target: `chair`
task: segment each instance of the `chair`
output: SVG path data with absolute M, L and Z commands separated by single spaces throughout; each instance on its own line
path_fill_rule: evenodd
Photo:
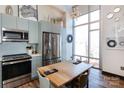
M 41 88 L 54 88 L 54 87 L 47 78 L 43 77 L 39 72 L 40 71 L 37 71 L 39 79 L 40 87 Z
M 82 74 L 72 81 L 72 87 L 75 88 L 82 88 L 87 87 L 88 89 L 88 72 L 86 72 Z

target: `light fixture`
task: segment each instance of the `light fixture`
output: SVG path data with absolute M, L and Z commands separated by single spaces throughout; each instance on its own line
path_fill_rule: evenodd
M 72 8 L 72 12 L 71 16 L 74 18 L 77 18 L 80 14 L 78 7 L 79 6 L 75 6 L 73 7 Z
M 110 13 L 107 14 L 107 19 L 111 19 L 112 18 L 114 14 Z
M 115 14 L 116 13 L 120 12 L 121 9 L 118 7 L 114 9 Z
M 117 22 L 121 19 L 118 17 L 116 19 L 115 17 L 115 22 Z

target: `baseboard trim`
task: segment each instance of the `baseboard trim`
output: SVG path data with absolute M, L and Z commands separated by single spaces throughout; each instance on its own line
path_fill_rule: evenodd
M 102 70 L 102 74 L 111 75 L 117 77 L 118 77 L 123 80 L 124 80 L 124 76 L 122 76 L 115 74 L 109 72 L 103 71 Z

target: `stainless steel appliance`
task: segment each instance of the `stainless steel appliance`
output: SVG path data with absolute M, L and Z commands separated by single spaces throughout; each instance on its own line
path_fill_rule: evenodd
M 28 42 L 29 36 L 28 35 L 28 31 L 21 30 L 17 29 L 12 29 L 2 28 L 2 41 L 7 42 Z
M 13 55 L 4 55 L 2 58 L 2 87 L 6 87 L 4 88 L 8 87 L 10 88 L 12 87 L 16 87 L 30 81 L 31 79 L 31 56 L 30 56 L 27 54 L 15 54 Z
M 59 61 L 60 59 L 60 34 L 58 33 L 47 32 L 43 32 L 43 34 L 42 41 L 43 39 L 42 44 L 42 54 L 43 52 L 42 57 L 43 65 L 47 65 L 55 63 Z

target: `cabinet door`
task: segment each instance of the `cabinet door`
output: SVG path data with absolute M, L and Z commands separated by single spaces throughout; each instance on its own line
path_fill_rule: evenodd
M 28 31 L 28 20 L 25 19 L 17 18 L 17 29 L 25 30 Z
M 2 27 L 14 29 L 16 29 L 16 17 L 14 16 L 6 15 L 2 14 Z
M 29 43 L 38 43 L 38 22 L 34 21 L 29 21 Z
M 35 78 L 36 76 L 36 70 L 37 72 L 36 65 L 36 57 L 32 57 L 32 76 L 31 74 L 32 78 Z
M 2 88 L 2 65 L 0 65 L 0 88 Z M 2 62 L 1 61 L 1 63 L 2 63 Z
M 40 56 L 38 56 L 36 60 L 37 62 L 36 67 L 38 68 L 42 66 L 42 57 Z
M 66 41 L 67 43 L 66 38 L 66 29 L 62 28 L 61 29 L 61 58 L 63 59 L 61 60 L 66 59 Z
M 32 78 L 34 78 L 38 77 L 37 73 L 37 69 L 42 66 L 42 61 L 41 56 L 34 56 L 36 57 L 32 57 Z
M 40 22 L 41 26 L 41 31 L 44 32 L 51 32 L 52 28 L 51 30 L 51 24 L 48 22 L 42 21 Z
M 61 26 L 55 24 L 53 25 L 52 26 L 52 31 L 56 33 L 60 33 L 61 31 Z
M 2 43 L 2 28 L 1 23 L 2 25 L 1 18 L 1 14 L 0 16 L 0 43 Z

